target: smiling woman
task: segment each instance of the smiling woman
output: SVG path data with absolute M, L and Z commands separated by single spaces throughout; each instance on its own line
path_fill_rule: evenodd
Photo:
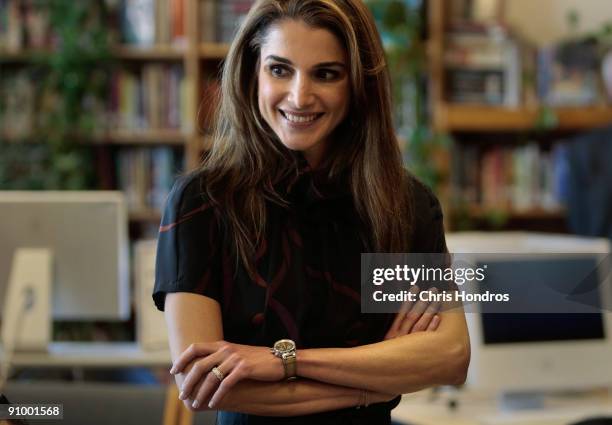
M 469 342 L 462 308 L 439 310 L 440 302 L 408 301 L 397 314 L 361 315 L 360 294 L 360 255 L 364 252 L 446 252 L 441 209 L 436 197 L 404 169 L 391 120 L 389 78 L 380 39 L 368 9 L 360 0 L 259 0 L 248 14 L 231 46 L 223 69 L 221 96 L 212 151 L 198 171 L 178 179 L 169 196 L 159 233 L 154 302 L 165 312 L 174 362 L 172 371 L 181 390 L 180 397 L 192 409 L 219 409 L 218 424 L 390 424 L 390 412 L 399 402 L 398 395 L 436 385 L 461 383 L 465 378 L 469 357 Z
M 260 48 L 260 62 L 258 72 L 258 106 L 263 118 L 278 137 L 281 143 L 289 149 L 302 152 L 308 162 L 313 168 L 318 165 L 322 158 L 332 133 L 346 117 L 350 98 L 349 78 L 346 69 L 346 53 L 339 40 L 331 33 L 325 29 L 313 28 L 302 21 L 286 20 L 271 26 Z

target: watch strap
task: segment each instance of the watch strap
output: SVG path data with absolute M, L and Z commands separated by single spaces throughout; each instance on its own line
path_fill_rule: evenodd
M 282 360 L 285 371 L 285 380 L 292 380 L 297 378 L 297 357 L 295 352 L 282 356 Z

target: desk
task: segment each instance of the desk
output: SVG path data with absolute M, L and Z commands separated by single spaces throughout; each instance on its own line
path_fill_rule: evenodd
M 11 361 L 12 367 L 106 367 L 110 368 L 127 367 L 171 367 L 171 357 L 168 350 L 150 351 L 143 351 L 136 343 L 128 342 L 111 342 L 107 343 L 93 342 L 57 342 L 49 344 L 48 352 L 15 352 Z M 0 359 L 4 359 L 4 355 L 0 347 Z
M 458 406 L 454 409 L 448 408 L 449 396 L 444 394 L 432 399 L 430 391 L 422 391 L 414 394 L 403 395 L 402 401 L 392 413 L 392 417 L 396 420 L 413 425 L 565 425 L 594 416 L 612 416 L 612 396 L 605 392 L 594 392 L 587 395 L 564 396 L 545 398 L 544 408 L 520 411 L 500 411 L 497 405 L 497 400 L 493 395 L 473 392 L 466 392 L 458 395 Z

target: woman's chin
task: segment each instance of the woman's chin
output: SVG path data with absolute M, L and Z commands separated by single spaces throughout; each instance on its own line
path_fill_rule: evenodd
M 315 143 L 307 141 L 289 141 L 281 140 L 281 143 L 287 148 L 292 151 L 305 152 L 312 149 L 317 143 Z

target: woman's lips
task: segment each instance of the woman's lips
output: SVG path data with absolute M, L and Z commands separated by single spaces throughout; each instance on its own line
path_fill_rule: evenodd
M 291 127 L 300 128 L 306 128 L 311 126 L 316 123 L 319 119 L 325 113 L 295 113 L 278 109 L 285 122 L 289 124 Z

